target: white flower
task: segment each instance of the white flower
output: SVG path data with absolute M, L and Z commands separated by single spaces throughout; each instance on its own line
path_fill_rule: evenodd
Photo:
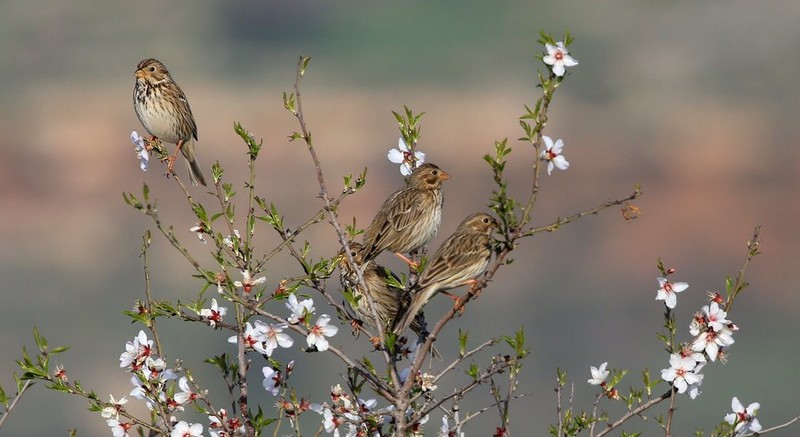
M 716 302 L 712 302 L 709 306 L 704 306 L 702 309 L 708 326 L 717 332 L 727 329 L 727 326 L 730 322 L 726 319 L 727 313 L 721 309 Z
M 662 369 L 661 374 L 662 379 L 673 384 L 679 393 L 684 393 L 690 384 L 697 384 L 701 378 L 694 373 L 697 363 L 692 357 L 683 357 L 678 353 L 670 354 L 670 368 Z
M 567 50 L 563 42 L 557 42 L 555 46 L 548 43 L 546 45 L 547 54 L 542 59 L 545 64 L 550 65 L 554 74 L 560 77 L 564 75 L 566 67 L 571 67 L 579 64 L 577 61 L 569 55 Z
M 705 351 L 711 361 L 716 361 L 718 355 L 721 347 L 727 347 L 731 345 L 735 342 L 732 336 L 732 331 L 726 326 L 718 332 L 712 331 L 711 330 L 700 334 L 693 342 L 691 346 L 693 351 L 699 352 L 701 351 Z
M 670 282 L 664 277 L 657 278 L 660 287 L 657 292 L 657 296 L 655 300 L 664 300 L 667 307 L 671 309 L 675 308 L 677 301 L 676 293 L 682 292 L 688 288 L 688 283 L 684 282 Z
M 269 366 L 262 367 L 262 372 L 264 376 L 263 382 L 262 383 L 266 391 L 270 393 L 274 396 L 277 395 L 281 387 L 282 380 L 280 372 L 276 370 Z
M 149 160 L 149 152 L 146 147 L 144 138 L 140 136 L 136 131 L 131 131 L 131 141 L 135 146 L 135 152 L 138 159 L 140 163 L 140 167 L 142 171 L 147 171 Z
M 147 357 L 149 357 L 153 352 L 153 341 L 148 339 L 144 331 L 140 330 L 137 336 L 133 341 L 126 342 L 125 351 L 120 356 L 120 367 L 126 367 L 130 366 L 132 371 L 139 370 Z
M 217 322 L 218 323 L 222 321 L 227 312 L 227 308 L 223 307 L 219 307 L 216 299 L 212 298 L 212 303 L 210 309 L 200 309 L 199 315 L 208 319 L 211 327 L 215 327 Z
M 338 429 L 336 429 L 342 422 L 340 418 L 336 418 L 330 408 L 325 408 L 323 412 L 323 426 L 327 433 L 331 433 L 335 431 L 335 435 L 338 436 Z
M 610 372 L 606 370 L 607 362 L 603 362 L 599 367 L 590 366 L 590 370 L 592 378 L 587 381 L 590 385 L 603 385 L 605 382 Z
M 119 416 L 119 412 L 128 401 L 124 396 L 117 401 L 111 394 L 109 403 L 112 405 L 103 408 L 101 411 L 101 416 L 107 419 L 112 418 L 118 420 Z
M 234 242 L 234 237 L 233 237 L 229 235 L 224 238 L 223 239 L 223 244 L 231 250 L 234 250 L 235 247 Z M 238 241 L 241 241 L 241 237 L 239 231 L 235 229 L 234 232 L 235 239 Z
M 202 424 L 198 423 L 190 424 L 184 421 L 179 421 L 175 426 L 172 431 L 170 435 L 172 437 L 197 437 L 202 436 L 203 428 Z
M 250 272 L 247 270 L 242 270 L 241 273 L 243 277 L 243 281 L 235 281 L 234 286 L 242 288 L 245 293 L 250 293 L 253 287 L 261 284 L 267 281 L 265 277 L 252 278 Z
M 423 392 L 435 391 L 439 387 L 433 383 L 435 382 L 437 376 L 426 373 L 423 373 L 420 378 L 421 382 L 420 383 L 420 387 Z
M 126 431 L 131 427 L 131 423 L 122 423 L 115 419 L 107 419 L 107 424 L 111 429 L 113 437 L 128 437 L 129 435 Z
M 304 323 L 307 319 L 309 315 L 313 314 L 315 310 L 312 299 L 305 299 L 300 303 L 294 293 L 287 298 L 286 306 L 292 313 L 287 319 L 290 324 Z
M 178 404 L 182 405 L 190 401 L 194 401 L 198 396 L 198 394 L 193 392 L 189 384 L 188 378 L 184 376 L 179 379 L 178 385 L 181 391 L 181 392 L 174 394 L 174 399 Z
M 293 345 L 293 340 L 289 335 L 282 332 L 288 325 L 284 323 L 279 324 L 271 324 L 266 328 L 265 335 L 266 338 L 265 343 L 266 356 L 271 356 L 272 351 L 278 347 L 288 348 Z
M 412 173 L 413 169 L 425 162 L 425 153 L 414 150 L 413 156 L 403 138 L 399 138 L 397 149 L 390 149 L 386 157 L 393 163 L 400 164 L 400 171 L 403 176 L 408 176 Z
M 541 158 L 547 161 L 547 167 L 548 175 L 551 174 L 554 167 L 564 171 L 569 167 L 569 163 L 561 153 L 564 146 L 563 140 L 559 139 L 554 143 L 552 139 L 548 136 L 542 136 L 545 143 L 545 148 L 541 154 Z
M 178 378 L 174 371 L 171 369 L 167 369 L 166 363 L 162 358 L 150 356 L 145 361 L 145 367 L 147 371 L 143 373 L 148 380 L 156 382 L 165 382 L 169 380 L 173 380 Z
M 747 432 L 759 432 L 762 428 L 758 420 L 755 416 L 760 408 L 760 404 L 756 402 L 750 404 L 746 409 L 736 397 L 732 397 L 731 407 L 734 413 L 730 413 L 725 416 L 725 421 L 734 426 L 735 434 L 733 435 L 741 435 Z
M 255 320 L 255 328 L 250 322 L 246 322 L 245 332 L 243 334 L 243 341 L 246 348 L 253 349 L 261 353 L 266 355 L 267 352 L 263 345 L 266 340 L 267 325 L 263 322 L 259 320 Z M 236 344 L 238 341 L 238 335 L 230 336 L 227 342 Z
M 196 233 L 200 241 L 206 244 L 207 242 L 204 237 L 204 235 L 206 231 L 205 227 L 201 224 L 200 225 L 199 223 L 189 229 L 190 232 L 192 232 Z
M 330 321 L 330 316 L 323 314 L 317 320 L 316 324 L 309 329 L 309 333 L 306 340 L 309 347 L 315 347 L 319 351 L 323 351 L 328 350 L 329 344 L 325 337 L 333 337 L 338 331 L 338 327 L 333 325 L 329 325 Z
M 687 393 L 691 399 L 694 399 L 702 393 L 701 387 L 704 375 L 699 373 L 706 363 L 704 357 L 702 362 L 698 362 L 693 372 L 698 378 L 698 381 L 695 383 L 689 384 L 687 389 Z

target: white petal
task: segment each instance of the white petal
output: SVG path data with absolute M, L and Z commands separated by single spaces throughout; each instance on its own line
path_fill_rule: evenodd
M 409 149 L 403 138 L 401 136 L 398 141 L 398 148 L 401 152 L 405 152 L 409 151 Z
M 404 156 L 402 152 L 396 149 L 392 149 L 388 151 L 387 157 L 390 162 L 394 163 L 399 164 L 404 162 Z
M 554 145 L 551 137 L 544 135 L 542 137 L 545 143 L 545 149 L 548 151 L 552 149 Z
M 744 406 L 740 402 L 737 397 L 733 397 L 731 403 L 731 405 L 732 411 L 736 413 L 745 412 Z

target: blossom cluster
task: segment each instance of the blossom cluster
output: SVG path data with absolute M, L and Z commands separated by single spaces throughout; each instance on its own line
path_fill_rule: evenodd
M 327 433 L 331 433 L 336 437 L 340 436 L 339 428 L 346 425 L 345 437 L 354 437 L 362 435 L 372 435 L 375 429 L 380 427 L 385 420 L 386 416 L 375 416 L 371 414 L 378 402 L 374 399 L 365 400 L 354 398 L 344 391 L 339 384 L 330 388 L 331 403 L 311 404 L 310 409 L 323 417 L 323 426 Z M 369 417 L 369 422 L 363 419 Z
M 204 395 L 193 390 L 191 382 L 187 376 L 178 377 L 179 368 L 169 368 L 164 359 L 157 354 L 153 343 L 141 329 L 133 340 L 126 343 L 125 348 L 119 359 L 121 368 L 126 368 L 132 375 L 130 381 L 134 387 L 128 396 L 144 402 L 150 411 L 156 410 L 168 414 L 184 411 L 185 405 L 195 402 L 200 397 Z M 126 397 L 116 399 L 111 394 L 109 404 L 101 410 L 101 415 L 105 418 L 114 437 L 126 437 L 133 423 L 124 421 L 125 417 L 121 415 L 128 401 Z M 184 421 L 178 421 L 171 415 L 173 422 L 172 436 L 202 436 L 203 424 L 191 424 Z
M 725 349 L 735 343 L 732 334 L 739 328 L 727 319 L 727 314 L 720 305 L 725 301 L 719 293 L 709 293 L 710 303 L 702 307 L 700 312 L 695 314 L 688 330 L 693 337 L 691 342 L 682 345 L 677 352 L 671 354 L 669 360 L 670 367 L 661 370 L 662 380 L 672 383 L 678 393 L 687 393 L 693 400 L 701 393 L 700 389 L 703 379 L 701 371 L 708 361 L 714 362 L 718 359 L 724 362 Z M 677 305 L 677 294 L 687 289 L 689 285 L 685 282 L 674 282 L 660 276 L 657 280 L 659 284 L 656 300 L 663 300 L 670 311 Z M 666 274 L 674 273 L 674 269 L 668 269 Z

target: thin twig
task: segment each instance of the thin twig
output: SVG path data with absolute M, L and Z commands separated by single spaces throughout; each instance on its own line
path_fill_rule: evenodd
M 31 379 L 25 381 L 25 382 L 8 407 L 3 413 L 0 417 L 0 430 L 4 423 L 14 409 L 18 403 L 22 396 L 33 383 Z

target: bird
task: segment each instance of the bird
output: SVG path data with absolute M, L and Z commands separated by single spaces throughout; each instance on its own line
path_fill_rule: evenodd
M 187 161 L 190 182 L 195 186 L 199 183 L 206 186 L 205 180 L 195 154 L 194 142 L 197 138 L 197 127 L 187 97 L 180 87 L 173 79 L 164 64 L 157 59 L 150 58 L 140 61 L 136 68 L 135 75 L 135 84 L 133 92 L 133 103 L 135 111 L 139 120 L 152 137 L 150 141 L 157 139 L 176 144 L 176 151 L 168 160 L 168 175 L 172 170 L 179 149 Z
M 349 242 L 350 253 L 355 265 L 350 260 L 343 247 L 340 251 L 338 263 L 342 288 L 352 290 L 354 301 L 350 305 L 361 320 L 366 322 L 375 329 L 382 331 L 395 320 L 400 309 L 409 303 L 410 297 L 404 288 L 397 285 L 402 283 L 399 278 L 393 273 L 373 260 L 364 262 L 362 256 L 363 245 L 356 242 Z M 365 300 L 370 300 L 375 309 L 379 319 L 377 324 Z M 421 326 L 411 324 L 415 332 L 421 331 Z M 359 282 L 357 268 L 361 270 L 363 282 Z
M 440 224 L 443 200 L 442 183 L 451 176 L 434 164 L 426 163 L 415 169 L 408 178 L 407 185 L 387 198 L 364 233 L 362 255 L 364 262 L 374 259 L 384 250 L 391 250 L 410 264 L 414 264 L 402 255 L 419 249 L 424 246 L 436 236 Z
M 414 287 L 416 291 L 409 305 L 400 321 L 395 324 L 394 333 L 399 335 L 413 323 L 416 315 L 421 309 L 436 293 L 471 283 L 486 270 L 492 256 L 491 235 L 494 229 L 498 227 L 497 221 L 489 214 L 479 212 L 467 216 L 459 225 L 454 233 L 448 237 L 435 253 L 426 267 L 420 275 L 417 283 Z
M 356 242 L 349 242 L 350 253 L 355 265 L 349 259 L 343 247 L 338 254 L 338 264 L 340 271 L 340 282 L 343 290 L 351 289 L 353 300 L 349 305 L 356 313 L 359 318 L 370 326 L 382 332 L 395 321 L 401 309 L 409 304 L 410 297 L 405 288 L 397 285 L 402 283 L 400 279 L 388 269 L 372 260 L 363 263 L 362 254 L 363 245 Z M 416 318 L 410 324 L 410 329 L 421 338 L 428 337 L 424 324 L 424 319 L 421 321 Z M 377 323 L 365 299 L 368 299 L 374 307 L 378 317 Z M 439 359 L 441 355 L 436 348 L 432 348 L 430 354 Z M 358 281 L 357 268 L 361 270 L 363 282 Z M 377 346 L 379 342 L 378 337 L 369 339 Z

